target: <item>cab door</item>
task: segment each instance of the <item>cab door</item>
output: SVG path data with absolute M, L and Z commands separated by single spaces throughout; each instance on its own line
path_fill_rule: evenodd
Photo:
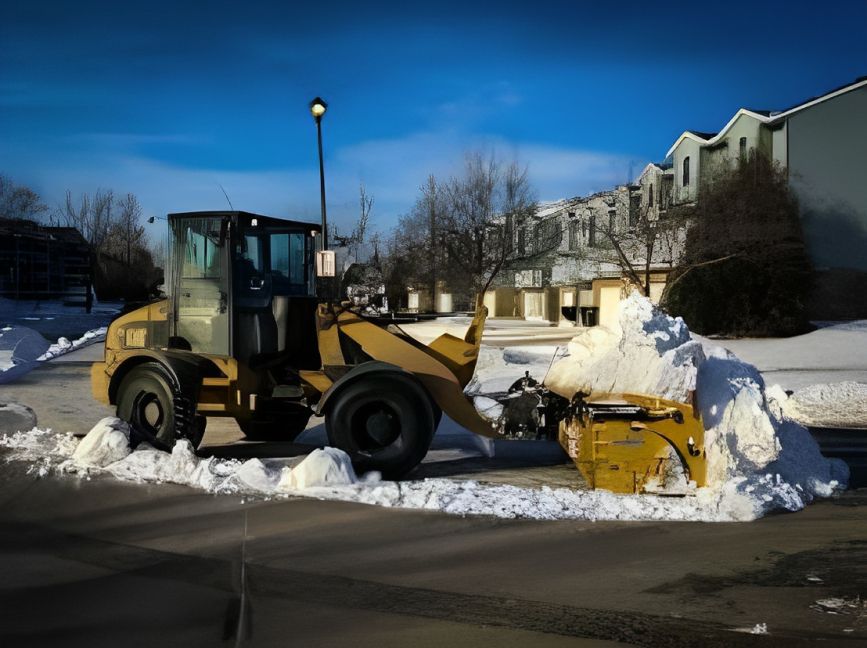
M 172 227 L 174 251 L 176 288 L 173 295 L 174 331 L 179 346 L 189 346 L 190 350 L 199 353 L 227 356 L 231 354 L 231 330 L 229 277 L 228 232 L 229 222 L 219 217 L 201 218 L 190 217 L 175 220 Z

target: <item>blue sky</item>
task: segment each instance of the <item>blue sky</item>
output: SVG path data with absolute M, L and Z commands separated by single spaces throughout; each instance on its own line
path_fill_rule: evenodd
M 37 189 L 52 206 L 70 189 L 75 194 L 100 188 L 137 193 L 148 215 L 185 210 L 226 208 L 221 183 L 237 208 L 314 220 L 319 217 L 315 128 L 306 106 L 316 94 L 330 102 L 324 128 L 329 214 L 346 230 L 357 211 L 358 184 L 363 181 L 375 198 L 374 225 L 385 231 L 411 205 L 428 172 L 446 176 L 459 166 L 465 149 L 483 149 L 528 165 L 540 199 L 556 199 L 610 187 L 662 156 L 683 129 L 716 130 L 740 107 L 781 109 L 867 73 L 867 2 L 667 3 L 521 3 L 233 2 L 51 2 L 4 0 L 0 5 L 0 171 Z

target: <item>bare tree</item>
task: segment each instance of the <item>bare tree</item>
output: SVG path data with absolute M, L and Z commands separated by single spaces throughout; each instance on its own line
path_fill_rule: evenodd
M 440 249 L 435 243 L 438 239 L 437 232 L 438 225 L 444 211 L 442 204 L 442 193 L 435 177 L 432 173 L 427 179 L 426 183 L 421 188 L 421 195 L 417 208 L 427 220 L 428 247 L 426 256 L 428 260 L 430 293 L 432 300 L 436 294 L 436 289 L 438 278 L 437 268 Z
M 111 224 L 108 237 L 110 246 L 115 253 L 120 253 L 123 257 L 125 264 L 129 267 L 132 263 L 133 250 L 138 246 L 147 247 L 146 245 L 142 245 L 145 229 L 141 223 L 142 209 L 135 195 L 129 193 L 117 202 L 118 209 L 115 219 Z
M 370 222 L 370 215 L 374 201 L 374 197 L 367 193 L 365 186 L 361 182 L 359 190 L 360 208 L 359 219 L 349 239 L 350 245 L 353 249 L 356 264 L 359 260 L 359 252 L 364 245 L 366 236 Z
M 14 183 L 8 176 L 0 174 L 0 217 L 37 221 L 48 209 L 37 193 L 28 187 Z
M 452 271 L 451 279 L 463 278 L 479 299 L 486 292 L 507 262 L 512 259 L 539 254 L 560 243 L 560 236 L 549 236 L 548 225 L 536 230 L 540 235 L 533 246 L 521 248 L 515 241 L 515 230 L 535 213 L 536 203 L 526 170 L 513 161 L 504 168 L 494 156 L 474 152 L 467 155 L 463 175 L 452 179 L 445 187 L 445 209 L 441 219 L 440 232 Z
M 59 219 L 68 226 L 75 227 L 87 241 L 95 254 L 102 252 L 105 248 L 113 224 L 114 212 L 114 196 L 112 191 L 97 190 L 92 197 L 86 193 L 82 195 L 77 203 L 73 200 L 71 192 L 67 190 L 65 202 L 59 209 Z
M 532 256 L 559 244 L 561 237 L 559 226 L 555 227 L 557 236 L 549 236 L 549 223 L 544 223 L 542 229 L 535 223 L 533 233 L 541 233 L 538 244 L 522 249 L 516 246 L 516 231 L 535 215 L 536 202 L 526 169 L 514 162 L 504 165 L 493 156 L 471 151 L 466 156 L 461 174 L 441 183 L 431 174 L 420 189 L 420 194 L 412 211 L 401 218 L 390 239 L 386 257 L 386 276 L 389 293 L 393 299 L 411 283 L 429 285 L 432 297 L 436 295 L 438 284 L 443 281 L 448 283 L 453 291 L 472 293 L 480 299 L 510 260 Z
M 650 295 L 651 270 L 654 264 L 667 264 L 670 269 L 674 267 L 682 250 L 683 239 L 685 234 L 686 221 L 675 212 L 663 218 L 653 218 L 649 205 L 646 205 L 631 216 L 631 221 L 628 226 L 614 221 L 594 223 L 595 230 L 602 236 L 614 254 L 614 259 L 630 281 L 641 288 L 646 296 Z

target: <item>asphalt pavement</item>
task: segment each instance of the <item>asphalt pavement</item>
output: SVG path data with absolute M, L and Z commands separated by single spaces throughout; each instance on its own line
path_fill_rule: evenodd
M 552 522 L 470 517 L 307 499 L 267 500 L 210 495 L 179 486 L 119 482 L 110 478 L 39 478 L 20 464 L 5 464 L 0 481 L 0 646 L 377 646 L 734 646 L 865 645 L 867 641 L 867 537 L 867 493 L 853 491 L 798 512 L 741 524 Z M 765 624 L 768 636 L 747 633 Z
M 0 646 L 350 646 L 730 646 L 867 645 L 867 490 L 855 490 L 792 514 L 777 514 L 752 523 L 722 524 L 502 520 L 307 499 L 256 499 L 212 495 L 170 484 L 133 484 L 106 477 L 38 477 L 21 464 L 3 462 L 0 485 Z M 0 398 L 26 403 L 39 412 L 40 426 L 83 432 L 110 410 L 95 403 L 89 393 L 89 362 L 70 359 L 45 364 L 18 383 L 0 386 Z M 561 485 L 580 478 L 577 471 L 555 458 L 523 458 L 504 447 L 494 460 L 482 456 L 471 439 L 445 433 L 416 476 L 470 476 L 487 481 Z M 220 449 L 238 433 L 226 424 L 209 428 L 210 447 Z M 307 440 L 323 432 L 314 420 Z

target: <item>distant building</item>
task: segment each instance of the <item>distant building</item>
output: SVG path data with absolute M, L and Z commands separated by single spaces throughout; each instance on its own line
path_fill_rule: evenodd
M 717 170 L 733 163 L 755 150 L 775 161 L 787 171 L 790 185 L 799 200 L 806 243 L 817 274 L 811 315 L 818 318 L 867 317 L 867 262 L 867 110 L 867 76 L 781 111 L 740 109 L 718 133 L 683 132 L 668 151 L 667 158 L 673 169 L 673 204 L 691 203 Z
M 0 218 L 0 296 L 15 299 L 61 299 L 87 306 L 92 298 L 93 267 L 90 246 L 77 229 L 70 227 L 47 227 L 28 220 Z
M 648 164 L 634 183 L 584 197 L 540 203 L 535 214 L 519 222 L 502 223 L 511 234 L 515 258 L 504 267 L 484 299 L 491 316 L 546 320 L 561 325 L 613 324 L 617 316 L 617 303 L 628 291 L 630 283 L 602 229 L 629 232 L 645 215 L 651 223 L 664 222 L 673 207 L 692 204 L 719 170 L 724 170 L 757 150 L 787 170 L 789 182 L 800 203 L 806 242 L 817 272 L 810 313 L 816 319 L 867 317 L 867 84 L 866 77 L 782 111 L 740 108 L 719 132 L 684 131 L 672 145 L 663 162 Z M 680 226 L 654 247 L 650 261 L 650 298 L 656 302 L 661 296 L 669 273 L 676 267 L 683 250 L 686 230 Z M 417 287 L 410 291 L 409 307 L 425 311 L 433 305 L 428 288 Z M 437 282 L 436 311 L 451 310 L 453 296 L 442 282 Z M 646 255 L 638 246 L 626 251 L 630 262 L 644 271 Z
M 635 226 L 643 209 L 652 209 L 653 218 L 659 218 L 659 203 L 653 198 L 654 192 L 663 196 L 672 183 L 662 180 L 663 170 L 655 166 L 641 174 L 645 184 L 624 185 L 587 196 L 539 204 L 536 214 L 512 225 L 515 258 L 504 267 L 485 299 L 491 316 L 546 320 L 559 325 L 576 325 L 613 324 L 617 314 L 616 306 L 625 288 L 621 266 L 605 231 L 624 233 Z M 652 258 L 651 297 L 656 299 L 661 293 L 667 272 L 671 270 L 673 262 L 664 258 L 661 247 Z M 629 248 L 627 252 L 631 261 L 644 267 L 644 257 Z

